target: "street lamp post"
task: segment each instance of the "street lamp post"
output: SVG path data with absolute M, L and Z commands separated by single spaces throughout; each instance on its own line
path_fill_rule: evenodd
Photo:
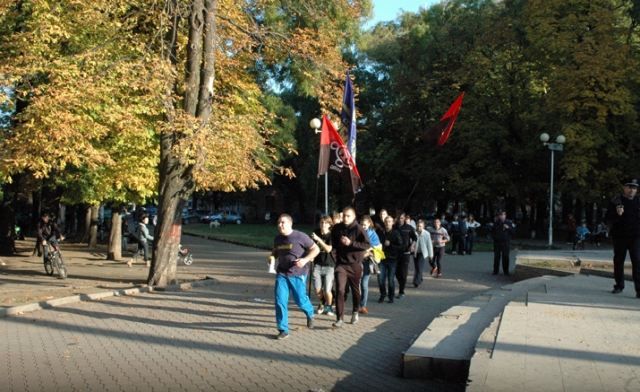
M 542 133 L 540 136 L 540 140 L 544 145 L 548 147 L 551 153 L 550 156 L 550 177 L 549 210 L 548 246 L 551 247 L 553 244 L 553 223 L 554 201 L 553 197 L 554 193 L 553 189 L 554 183 L 554 151 L 563 151 L 563 146 L 567 139 L 562 135 L 558 135 L 556 138 L 555 143 L 549 143 L 550 137 L 548 133 Z
M 329 215 L 328 198 L 328 172 L 326 172 L 324 176 L 324 205 L 325 215 Z M 321 121 L 317 118 L 313 118 L 310 122 L 310 127 L 315 130 L 314 131 L 315 134 L 321 133 Z M 314 205 L 314 209 L 316 208 Z

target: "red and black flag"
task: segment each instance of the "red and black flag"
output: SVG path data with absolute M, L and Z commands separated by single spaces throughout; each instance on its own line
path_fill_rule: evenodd
M 450 136 L 459 113 L 465 93 L 463 91 L 455 100 L 444 115 L 441 117 L 440 122 L 431 132 L 431 134 L 437 134 L 439 135 L 437 143 L 438 146 L 441 146 L 445 144 Z
M 362 182 L 357 168 L 347 147 L 333 125 L 325 115 L 322 119 L 322 126 L 318 172 L 318 176 L 325 174 L 330 170 L 334 171 L 340 174 L 349 173 L 353 194 L 357 193 L 362 187 Z

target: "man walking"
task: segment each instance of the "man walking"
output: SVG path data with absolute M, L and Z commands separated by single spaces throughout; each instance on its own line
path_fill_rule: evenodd
M 413 284 L 417 289 L 423 281 L 423 272 L 425 268 L 425 260 L 429 260 L 430 264 L 433 257 L 434 252 L 430 233 L 425 228 L 425 220 L 419 219 L 417 226 L 417 241 L 414 256 L 414 275 Z
M 275 299 L 276 321 L 279 332 L 276 339 L 284 339 L 289 336 L 288 317 L 288 304 L 290 291 L 292 293 L 295 303 L 305 314 L 307 318 L 307 327 L 311 329 L 314 327 L 314 310 L 307 293 L 306 283 L 309 271 L 309 262 L 318 255 L 319 249 L 312 239 L 305 234 L 292 228 L 292 217 L 283 213 L 277 220 L 279 234 L 274 238 L 274 245 L 271 257 L 277 259 L 275 290 Z
M 361 298 L 360 282 L 362 277 L 364 256 L 365 251 L 371 247 L 367 234 L 357 222 L 355 210 L 351 207 L 348 207 L 343 210 L 343 221 L 333 226 L 331 239 L 333 246 L 334 259 L 336 263 L 335 271 L 336 291 L 335 301 L 336 305 L 337 321 L 332 325 L 336 328 L 342 327 L 344 323 L 345 292 L 347 283 L 351 290 L 353 302 L 351 324 L 357 323 L 359 319 L 358 314 Z
M 637 298 L 640 298 L 640 200 L 637 196 L 639 181 L 634 178 L 625 182 L 622 194 L 615 197 L 610 201 L 606 216 L 606 220 L 610 227 L 610 232 L 613 240 L 614 254 L 613 260 L 614 264 L 614 276 L 615 282 L 612 293 L 617 294 L 622 292 L 625 286 L 624 273 L 624 264 L 626 257 L 626 253 L 629 252 L 632 266 L 632 276 L 634 283 Z
M 493 276 L 499 274 L 499 264 L 502 259 L 502 267 L 504 275 L 509 276 L 509 263 L 510 241 L 514 231 L 514 226 L 512 221 L 506 219 L 506 211 L 498 211 L 492 231 L 494 254 Z
M 397 297 L 399 300 L 405 296 L 405 289 L 408 273 L 409 266 L 414 252 L 417 239 L 417 235 L 415 230 L 411 225 L 406 222 L 406 214 L 402 213 L 398 219 L 398 229 L 402 236 L 404 249 L 400 258 L 398 261 L 396 272 L 396 276 L 399 286 L 399 293 Z

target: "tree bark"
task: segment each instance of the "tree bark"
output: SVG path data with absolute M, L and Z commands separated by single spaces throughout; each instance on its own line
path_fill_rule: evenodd
M 83 229 L 83 233 L 81 242 L 85 242 L 88 244 L 90 243 L 91 221 L 91 206 L 87 206 L 85 209 L 85 216 Z
M 173 147 L 183 136 L 170 132 L 162 132 L 160 146 L 160 161 L 159 206 L 158 223 L 154 232 L 153 256 L 148 278 L 148 284 L 162 287 L 176 282 L 177 254 L 181 238 L 182 212 L 187 200 L 194 190 L 192 167 L 174 155 Z M 182 110 L 197 118 L 201 128 L 208 125 L 212 112 L 215 60 L 216 30 L 215 20 L 217 0 L 192 0 L 189 21 L 189 34 L 185 80 L 185 90 Z M 175 50 L 178 24 L 174 22 L 166 37 L 172 40 L 167 45 L 168 60 L 178 69 L 177 59 L 171 55 Z M 167 97 L 168 115 L 167 121 L 171 122 L 173 113 L 176 109 L 171 99 Z M 170 18 L 175 21 L 178 14 L 173 14 Z M 179 8 L 173 6 L 172 10 L 177 13 Z
M 88 244 L 90 248 L 95 248 L 97 245 L 98 225 L 99 209 L 99 205 L 94 205 L 90 207 L 90 221 L 89 240 Z
M 121 259 L 122 253 L 122 222 L 120 212 L 114 209 L 112 214 L 111 227 L 110 233 L 107 259 L 116 261 Z

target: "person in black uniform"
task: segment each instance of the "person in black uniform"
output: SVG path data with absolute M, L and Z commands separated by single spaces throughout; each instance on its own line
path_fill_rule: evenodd
M 512 221 L 506 219 L 506 212 L 502 211 L 497 212 L 492 231 L 494 255 L 493 275 L 497 275 L 499 272 L 499 263 L 502 258 L 502 267 L 504 275 L 509 276 L 509 261 L 510 241 L 514 231 L 514 226 Z
M 613 242 L 614 252 L 613 260 L 614 266 L 614 276 L 615 282 L 612 293 L 617 294 L 622 292 L 625 284 L 624 277 L 624 264 L 626 257 L 626 253 L 629 252 L 632 266 L 632 274 L 637 298 L 640 298 L 640 200 L 637 196 L 638 188 L 640 184 L 637 178 L 633 178 L 625 182 L 623 189 L 623 193 L 612 198 L 607 209 L 606 220 L 609 226 Z
M 406 220 L 406 214 L 402 213 L 398 219 L 397 228 L 402 236 L 404 249 L 397 262 L 396 277 L 399 284 L 399 293 L 397 297 L 399 300 L 405 296 L 405 289 L 408 273 L 409 265 L 412 259 L 415 249 L 415 245 L 417 241 L 417 236 L 416 231 Z

